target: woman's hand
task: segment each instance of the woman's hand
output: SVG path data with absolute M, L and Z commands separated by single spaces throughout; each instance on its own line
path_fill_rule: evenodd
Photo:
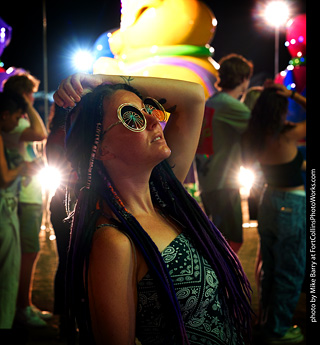
M 276 83 L 275 83 L 270 79 L 269 79 L 264 83 L 264 87 L 272 87 L 276 89 L 277 89 L 277 94 L 278 94 L 284 97 L 293 99 L 293 100 L 304 108 L 306 108 L 306 97 L 305 97 L 299 93 L 294 90 L 288 90 L 286 86 L 282 84 Z
M 274 83 L 274 81 L 270 79 L 267 79 L 264 84 L 264 86 L 265 88 L 270 87 L 277 89 L 277 94 L 278 94 L 284 97 L 289 98 L 292 94 L 292 90 L 288 90 L 285 85 L 277 83 Z
M 105 75 L 101 74 L 92 75 L 79 73 L 70 76 L 62 81 L 58 89 L 54 95 L 54 99 L 58 106 L 65 107 L 74 107 L 76 102 L 79 102 L 85 93 L 103 83 L 113 84 L 124 83 L 130 85 L 138 90 L 145 97 L 151 97 L 165 100 L 164 107 L 172 113 L 164 131 L 166 141 L 171 151 L 171 155 L 168 160 L 177 178 L 183 182 L 187 175 L 195 155 L 199 139 L 204 114 L 205 98 L 203 87 L 199 84 L 180 80 L 150 77 Z
M 101 75 L 94 75 L 81 73 L 77 73 L 70 76 L 63 80 L 60 84 L 58 89 L 55 93 L 53 97 L 57 105 L 61 107 L 74 107 L 76 102 L 80 101 L 82 96 L 105 81 Z

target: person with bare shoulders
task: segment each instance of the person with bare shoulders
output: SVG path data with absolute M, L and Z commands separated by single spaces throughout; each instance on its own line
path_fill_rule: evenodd
M 297 146 L 297 142 L 306 136 L 306 121 L 295 123 L 291 123 L 286 120 L 286 116 L 288 108 L 288 97 L 292 98 L 302 106 L 306 107 L 306 100 L 303 96 L 288 89 L 283 85 L 267 81 L 265 86 L 253 109 L 248 128 L 244 135 L 244 143 L 246 156 L 253 160 L 258 159 L 267 184 L 258 210 L 258 228 L 260 239 L 262 262 L 261 296 L 260 300 L 261 306 L 260 324 L 262 333 L 267 344 L 295 343 L 304 340 L 300 328 L 291 324 L 294 311 L 300 296 L 305 274 L 306 256 L 306 196 L 301 171 L 304 166 L 304 160 Z
M 53 97 L 59 106 L 74 107 L 68 116 L 66 124 L 66 154 L 78 176 L 78 199 L 74 212 L 67 268 L 67 300 L 70 320 L 79 327 L 79 341 L 84 344 L 134 344 L 137 338 L 142 344 L 196 344 L 203 343 L 242 344 L 250 327 L 251 312 L 249 284 L 238 259 L 223 237 L 182 185 L 194 158 L 200 134 L 205 103 L 203 87 L 195 83 L 161 78 L 76 74 L 64 80 Z M 163 131 L 160 123 L 167 120 L 169 112 L 170 116 Z

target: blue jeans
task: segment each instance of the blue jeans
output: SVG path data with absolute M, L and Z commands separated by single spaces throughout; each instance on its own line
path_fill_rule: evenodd
M 265 332 L 271 336 L 283 336 L 292 325 L 291 322 L 296 306 L 300 296 L 302 284 L 304 280 L 306 263 L 306 199 L 305 195 L 297 195 L 291 192 L 284 192 L 267 188 L 262 198 L 258 214 L 258 221 L 259 225 L 258 229 L 260 237 L 262 261 L 261 296 L 262 319 L 261 323 Z

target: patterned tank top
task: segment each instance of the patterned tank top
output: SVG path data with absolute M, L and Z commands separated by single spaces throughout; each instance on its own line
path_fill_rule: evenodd
M 161 254 L 168 268 L 180 306 L 188 338 L 191 345 L 201 344 L 210 345 L 234 345 L 243 343 L 240 337 L 231 325 L 222 308 L 218 292 L 219 283 L 215 273 L 205 258 L 201 256 L 185 233 L 181 233 L 163 250 Z M 172 324 L 166 315 L 158 289 L 152 275 L 148 272 L 138 284 L 138 303 L 136 325 L 136 335 L 142 345 L 164 345 L 178 344 L 172 328 Z

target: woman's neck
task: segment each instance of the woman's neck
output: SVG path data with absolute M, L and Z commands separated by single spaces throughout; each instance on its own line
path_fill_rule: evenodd
M 122 202 L 123 202 L 128 211 L 134 215 L 145 214 L 149 214 L 154 213 L 154 209 L 151 197 L 149 185 L 150 173 L 143 177 L 141 173 L 137 174 L 133 174 L 131 171 L 130 175 L 126 174 L 113 176 L 110 173 L 110 176 Z

